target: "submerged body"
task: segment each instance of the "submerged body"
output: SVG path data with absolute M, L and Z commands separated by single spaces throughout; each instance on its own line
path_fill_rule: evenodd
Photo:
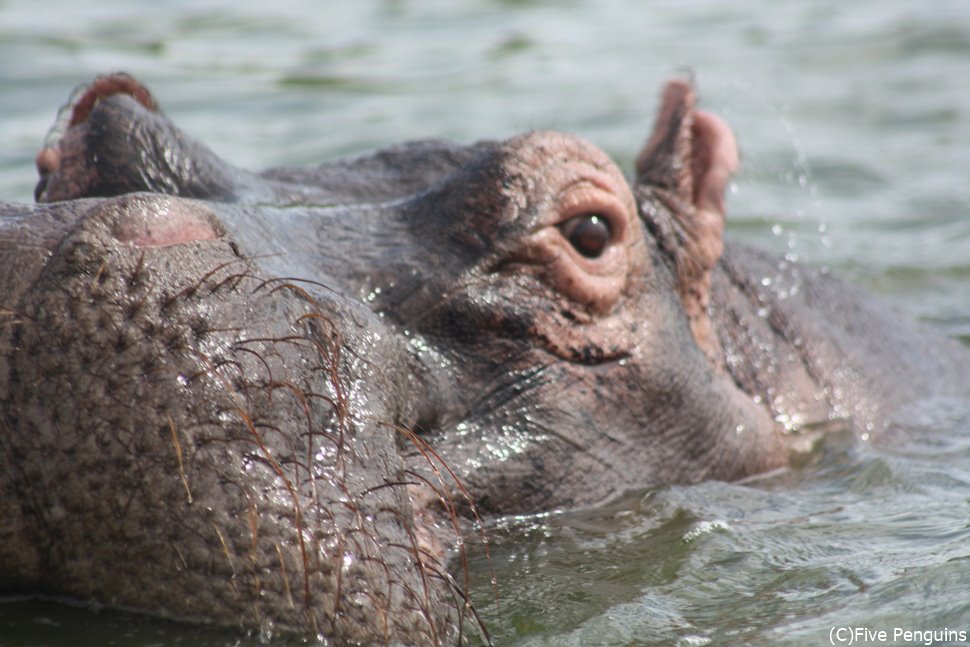
M 0 502 L 9 513 L 0 529 L 0 586 L 57 593 L 184 618 L 319 634 L 338 643 L 459 643 L 470 621 L 461 586 L 444 569 L 443 558 L 465 517 L 591 505 L 651 484 L 742 478 L 786 465 L 824 423 L 839 420 L 863 433 L 878 432 L 906 402 L 931 395 L 967 395 L 967 349 L 886 310 L 858 291 L 816 271 L 722 242 L 725 184 L 738 163 L 734 139 L 723 121 L 693 108 L 693 92 L 685 83 L 670 83 L 631 184 L 596 147 L 568 134 L 543 132 L 469 146 L 418 141 L 307 171 L 278 169 L 255 174 L 235 169 L 183 134 L 159 113 L 150 93 L 128 76 L 101 77 L 77 97 L 61 140 L 39 154 L 38 206 L 4 205 L 0 271 L 7 317 L 0 373 L 4 403 Z

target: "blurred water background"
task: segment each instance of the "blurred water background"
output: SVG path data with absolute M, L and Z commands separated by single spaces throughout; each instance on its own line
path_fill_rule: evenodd
M 241 166 L 308 165 L 412 138 L 445 137 L 463 141 L 505 137 L 532 128 L 556 128 L 583 134 L 629 168 L 651 125 L 662 80 L 686 71 L 695 77 L 704 107 L 724 116 L 736 130 L 744 166 L 731 188 L 729 235 L 817 264 L 870 287 L 897 308 L 970 343 L 970 3 L 965 0 L 746 0 L 728 3 L 711 0 L 424 0 L 279 0 L 259 3 L 219 0 L 121 0 L 85 3 L 62 0 L 0 0 L 0 199 L 30 202 L 34 180 L 33 158 L 68 91 L 102 71 L 127 70 L 146 82 L 176 124 Z M 708 484 L 650 489 L 599 510 L 503 520 L 490 529 L 492 557 L 472 556 L 473 595 L 497 645 L 826 645 L 831 627 L 970 630 L 970 408 L 965 403 L 929 402 L 908 412 L 899 425 L 910 440 L 887 447 L 835 433 L 804 467 L 745 485 Z M 0 601 L 0 645 L 233 645 L 240 637 L 127 615 L 26 600 Z

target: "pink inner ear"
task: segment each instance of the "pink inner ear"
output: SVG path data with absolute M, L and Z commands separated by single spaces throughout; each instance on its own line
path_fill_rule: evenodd
M 698 110 L 693 113 L 692 136 L 693 140 L 692 167 L 694 178 L 694 204 L 698 209 L 712 211 L 723 215 L 725 211 L 724 194 L 729 180 L 739 165 L 738 148 L 732 131 L 722 119 L 712 114 Z

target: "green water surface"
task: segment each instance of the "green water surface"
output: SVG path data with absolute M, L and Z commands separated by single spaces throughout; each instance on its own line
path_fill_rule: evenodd
M 465 142 L 545 127 L 572 131 L 593 140 L 628 168 L 648 132 L 662 80 L 689 69 L 698 83 L 704 107 L 723 115 L 736 130 L 744 165 L 729 194 L 729 234 L 862 282 L 899 309 L 961 339 L 970 340 L 970 6 L 966 0 L 805 0 L 800 2 L 689 0 L 436 0 L 227 2 L 223 0 L 71 2 L 64 0 L 0 0 L 0 197 L 29 202 L 34 180 L 33 157 L 69 89 L 101 72 L 124 69 L 146 82 L 176 123 L 237 164 L 248 167 L 312 164 L 412 138 L 445 137 Z M 932 400 L 907 411 L 895 427 L 907 440 L 887 445 L 834 432 L 802 467 L 744 484 L 709 483 L 632 493 L 602 509 L 499 520 L 489 525 L 490 557 L 477 548 L 468 565 L 473 599 L 496 645 L 546 646 L 745 645 L 827 645 L 836 628 L 970 631 L 970 403 Z M 260 639 L 50 601 L 10 599 L 0 602 L 0 645 L 243 645 Z

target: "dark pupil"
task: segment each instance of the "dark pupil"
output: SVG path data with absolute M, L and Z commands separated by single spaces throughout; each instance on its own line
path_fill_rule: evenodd
M 608 222 L 604 217 L 594 214 L 579 216 L 571 219 L 562 225 L 563 232 L 567 239 L 579 253 L 588 258 L 597 258 L 603 253 L 610 241 L 611 231 Z

